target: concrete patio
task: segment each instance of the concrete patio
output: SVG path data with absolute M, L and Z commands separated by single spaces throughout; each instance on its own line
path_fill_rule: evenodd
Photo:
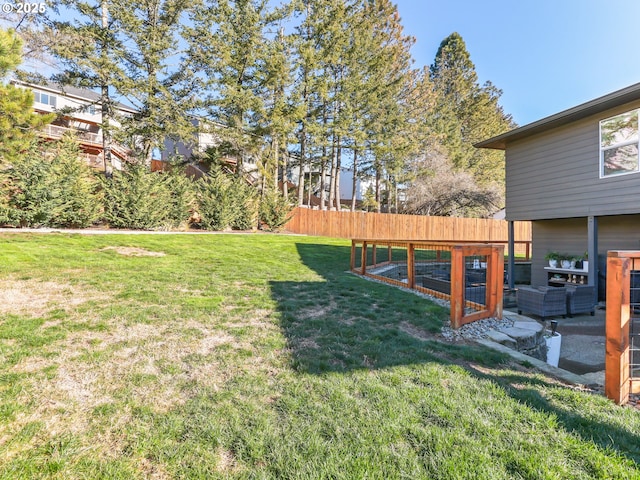
M 584 384 L 593 384 L 604 385 L 605 355 L 605 310 L 602 306 L 596 308 L 595 315 L 585 314 L 574 315 L 573 318 L 559 316 L 552 319 L 558 321 L 557 332 L 562 335 L 562 339 L 558 369 L 563 370 L 582 377 Z M 511 308 L 504 309 L 504 316 L 517 320 L 530 319 L 542 323 L 540 319 L 534 316 L 526 316 L 517 314 L 516 308 Z M 545 327 L 549 328 L 550 320 L 546 320 Z

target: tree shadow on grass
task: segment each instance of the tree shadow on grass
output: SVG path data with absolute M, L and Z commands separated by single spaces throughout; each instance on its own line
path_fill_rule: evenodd
M 614 451 L 640 466 L 640 435 L 634 432 L 631 422 L 639 424 L 638 412 L 628 408 L 615 406 L 611 401 L 601 396 L 594 402 L 589 402 L 589 410 L 585 410 L 584 393 L 567 387 L 549 382 L 538 376 L 529 376 L 511 371 L 503 375 L 487 373 L 471 366 L 467 366 L 467 370 L 473 375 L 482 380 L 490 380 L 501 386 L 512 398 L 536 411 L 549 415 L 553 415 L 564 430 L 578 436 L 584 441 L 593 443 L 602 449 Z M 629 425 L 623 426 L 619 425 L 625 418 L 629 420 Z M 616 421 L 607 422 L 600 419 L 607 416 Z
M 297 249 L 303 263 L 322 277 L 316 282 L 271 282 L 271 290 L 281 315 L 281 325 L 292 354 L 293 367 L 299 371 L 317 373 L 358 369 L 371 369 L 428 362 L 449 362 L 455 358 L 494 363 L 504 360 L 504 356 L 481 347 L 449 345 L 436 340 L 443 325 L 449 322 L 449 310 L 422 297 L 395 287 L 366 280 L 349 272 L 350 247 L 297 243 Z
M 271 282 L 271 289 L 281 314 L 281 325 L 291 351 L 293 367 L 296 371 L 307 373 L 344 372 L 361 369 L 380 369 L 396 366 L 427 363 L 454 364 L 463 361 L 468 372 L 480 380 L 496 382 L 510 397 L 536 411 L 557 417 L 559 427 L 602 449 L 615 452 L 637 464 L 640 460 L 640 436 L 622 424 L 616 407 L 603 398 L 589 403 L 589 410 L 580 413 L 585 394 L 544 380 L 539 376 L 530 376 L 505 369 L 492 374 L 471 365 L 495 367 L 506 362 L 508 357 L 483 347 L 470 345 L 453 345 L 438 341 L 438 333 L 443 325 L 449 322 L 449 310 L 417 295 L 391 286 L 369 281 L 348 272 L 350 247 L 298 243 L 297 248 L 303 263 L 322 277 L 319 281 L 296 282 Z M 627 411 L 630 416 L 638 412 Z

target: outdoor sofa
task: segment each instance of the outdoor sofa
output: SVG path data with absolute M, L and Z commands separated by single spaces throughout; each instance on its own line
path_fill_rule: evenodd
M 595 315 L 595 290 L 594 286 L 584 285 L 568 285 L 566 288 L 567 292 L 566 299 L 567 309 L 567 313 L 570 317 L 575 314 L 582 313 L 590 313 L 591 317 Z
M 525 312 L 534 314 L 540 316 L 543 321 L 548 317 L 562 315 L 564 319 L 567 314 L 567 291 L 565 287 L 539 286 L 541 287 L 523 286 L 518 288 L 516 295 L 517 309 L 519 314 Z

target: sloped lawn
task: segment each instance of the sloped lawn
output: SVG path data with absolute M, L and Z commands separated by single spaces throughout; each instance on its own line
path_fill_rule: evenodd
M 343 241 L 293 236 L 243 235 L 111 235 L 107 236 L 0 234 L 0 478 L 158 478 L 266 478 L 481 479 L 640 478 L 640 416 L 635 409 L 617 407 L 601 396 L 572 389 L 487 349 L 439 342 L 437 334 L 449 312 L 420 297 L 348 274 L 349 244 Z

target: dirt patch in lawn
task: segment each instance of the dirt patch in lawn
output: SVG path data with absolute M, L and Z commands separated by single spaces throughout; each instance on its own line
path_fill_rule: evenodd
M 0 314 L 8 314 L 41 316 L 56 308 L 68 309 L 92 300 L 105 298 L 104 294 L 80 286 L 50 281 L 43 281 L 34 279 L 20 280 L 9 278 L 0 282 Z
M 108 251 L 112 250 L 119 254 L 126 256 L 134 256 L 138 257 L 142 256 L 159 257 L 166 256 L 165 252 L 156 252 L 137 247 L 112 246 L 108 246 L 101 249 L 101 251 Z
M 399 328 L 400 330 L 409 335 L 420 340 L 426 340 L 433 339 L 434 335 L 422 329 L 417 327 L 410 323 L 405 321 L 405 322 L 400 323 Z

